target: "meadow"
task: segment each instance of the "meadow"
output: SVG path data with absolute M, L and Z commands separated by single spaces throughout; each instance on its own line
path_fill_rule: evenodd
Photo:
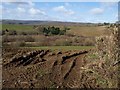
M 77 26 L 70 24 L 72 25 L 66 26 L 62 25 L 54 25 L 54 27 L 57 27 L 61 29 L 62 30 L 66 27 L 70 29 L 69 31 L 68 29 L 64 35 L 49 35 L 45 36 L 45 35 L 41 33 L 41 27 L 50 27 L 50 26 L 46 24 L 44 25 L 32 25 L 16 24 L 4 24 L 2 25 L 3 39 L 3 45 L 6 46 L 23 47 L 31 47 L 48 46 L 72 46 L 78 48 L 75 46 L 94 46 L 95 42 L 95 37 L 106 34 L 106 26 L 102 26 L 90 25 L 92 26 L 84 25 L 75 25 Z M 52 24 L 51 27 L 53 26 Z
M 98 36 L 106 34 L 105 32 L 107 31 L 105 31 L 106 27 L 107 26 L 94 26 L 96 25 L 90 26 L 85 25 L 87 26 L 83 25 L 84 26 L 79 25 L 75 26 L 73 25 L 71 25 L 66 27 L 69 27 L 70 29 L 67 33 L 67 34 L 71 34 L 81 36 L 87 36 L 85 37 L 90 36 Z M 18 32 L 29 32 L 27 33 L 31 32 L 34 33 L 38 33 L 38 31 L 34 29 L 34 25 L 23 25 L 17 24 L 19 25 L 13 24 L 3 24 L 2 26 L 2 30 L 7 30 L 5 29 L 12 30 L 16 30 Z M 57 27 L 63 28 L 65 26 L 59 25 L 60 26 L 57 25 L 53 25 Z M 49 26 L 47 25 L 42 25 L 45 26 Z

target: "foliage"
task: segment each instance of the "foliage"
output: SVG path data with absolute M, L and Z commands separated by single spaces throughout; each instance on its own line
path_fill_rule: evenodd
M 4 34 L 11 35 L 17 35 L 17 31 L 15 30 L 11 30 L 5 29 L 7 30 L 2 30 L 2 35 L 6 35 Z
M 58 27 L 51 26 L 53 27 L 49 26 L 50 27 L 43 27 L 42 31 L 40 27 L 39 32 L 41 32 L 46 35 L 63 35 L 67 32 L 65 31 L 69 28 L 67 28 L 64 30 L 62 30 Z

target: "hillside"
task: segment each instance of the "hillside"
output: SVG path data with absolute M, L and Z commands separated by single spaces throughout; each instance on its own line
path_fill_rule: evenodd
M 88 23 L 80 22 L 82 23 L 78 22 L 79 23 L 75 22 L 70 22 L 56 21 L 48 21 L 34 20 L 2 20 L 2 24 L 19 24 L 32 25 L 66 25 L 64 26 L 68 25 L 66 26 L 71 25 L 98 25 L 94 23 Z

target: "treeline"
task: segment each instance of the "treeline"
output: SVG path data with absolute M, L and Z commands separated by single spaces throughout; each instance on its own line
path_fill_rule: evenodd
M 64 27 L 64 29 L 62 29 L 58 27 L 53 26 L 45 27 L 42 26 L 42 27 L 37 28 L 39 32 L 45 35 L 65 35 L 67 30 L 70 30 L 70 28 Z

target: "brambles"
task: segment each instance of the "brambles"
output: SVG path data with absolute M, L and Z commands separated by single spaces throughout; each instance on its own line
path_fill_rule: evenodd
M 99 56 L 100 60 L 104 60 L 110 64 L 108 65 L 112 65 L 114 62 L 119 60 L 119 47 L 120 49 L 119 44 L 120 40 L 119 42 L 120 39 L 118 38 L 119 36 L 119 30 L 117 26 L 110 25 L 108 28 L 108 30 L 112 31 L 111 32 L 110 36 L 101 36 L 96 38 L 96 46 L 97 52 Z
M 110 35 L 104 35 L 97 37 L 96 38 L 96 45 L 95 43 L 96 49 L 92 50 L 92 52 L 88 54 L 85 58 L 85 63 L 87 64 L 80 68 L 83 69 L 83 72 L 81 72 L 87 76 L 90 76 L 87 78 L 91 78 L 89 77 L 96 79 L 95 82 L 96 82 L 96 86 L 102 88 L 118 88 L 119 80 L 118 82 L 119 76 L 119 61 L 120 49 L 119 45 L 120 46 L 119 42 L 120 38 L 119 35 L 120 37 L 119 33 L 120 35 L 119 29 L 117 25 L 110 25 L 107 29 L 106 31 L 110 32 Z M 91 81 L 91 82 L 93 81 L 88 79 L 87 83 Z M 91 72 L 86 72 L 89 71 Z M 84 76 L 83 78 L 85 78 Z M 91 83 L 90 84 L 91 86 Z
M 103 36 L 96 38 L 97 43 L 96 41 L 97 56 L 98 54 L 99 56 L 100 64 L 99 64 L 102 69 L 104 68 L 109 75 L 112 75 L 112 77 L 111 77 L 107 80 L 108 82 L 108 86 L 109 88 L 114 87 L 118 87 L 118 83 L 119 83 L 117 79 L 118 79 L 117 77 L 119 76 L 119 72 L 117 67 L 113 67 L 115 66 L 119 66 L 118 64 L 120 60 L 120 55 L 119 57 L 120 53 L 120 45 L 119 41 L 120 43 L 120 37 L 119 39 L 120 35 L 120 31 L 117 25 L 110 25 L 108 28 L 108 30 L 112 33 L 108 36 Z

